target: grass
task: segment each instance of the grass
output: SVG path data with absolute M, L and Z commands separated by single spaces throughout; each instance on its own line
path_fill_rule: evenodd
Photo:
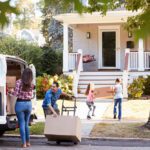
M 45 123 L 43 122 L 39 122 L 35 124 L 34 123 L 31 127 L 30 125 L 30 135 L 43 135 L 44 131 L 44 129 Z M 19 134 L 19 129 L 17 129 L 13 131 L 7 131 L 6 134 Z
M 90 136 L 95 137 L 112 137 L 129 138 L 150 138 L 150 130 L 147 129 L 143 127 L 142 128 L 143 124 L 141 123 L 98 123 L 100 124 L 96 124 L 92 130 Z
M 126 101 L 122 103 L 122 115 L 123 119 L 136 120 L 141 120 L 145 119 L 143 120 L 147 121 L 149 115 L 150 107 L 150 100 L 128 100 L 130 101 Z M 112 103 L 107 109 L 104 114 L 103 118 L 108 119 L 112 118 L 113 116 L 113 108 L 114 104 Z

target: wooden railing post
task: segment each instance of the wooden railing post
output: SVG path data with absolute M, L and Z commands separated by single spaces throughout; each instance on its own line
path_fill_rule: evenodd
M 73 90 L 74 96 L 76 96 L 77 98 L 78 92 L 78 85 L 80 74 L 80 73 L 83 69 L 82 58 L 82 50 L 80 49 L 79 48 L 78 52 L 76 64 L 75 71 L 73 73 L 74 78 L 73 83 Z
M 125 60 L 124 64 L 123 77 L 123 96 L 124 98 L 128 98 L 128 77 L 129 63 L 129 49 L 125 49 Z

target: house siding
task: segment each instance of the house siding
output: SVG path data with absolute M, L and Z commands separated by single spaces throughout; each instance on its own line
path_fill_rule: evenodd
M 73 28 L 73 52 L 77 52 L 78 49 L 82 49 L 83 51 L 83 55 L 87 54 L 94 55 L 96 59 L 96 62 L 94 62 L 94 66 L 91 67 L 95 67 L 92 69 L 96 69 L 98 68 L 99 54 L 99 40 L 98 31 L 98 27 L 103 26 L 116 25 L 120 25 L 120 63 L 121 61 L 120 66 L 121 71 L 123 69 L 124 59 L 123 59 L 125 51 L 126 46 L 126 42 L 129 41 L 134 41 L 134 38 L 135 37 L 129 38 L 128 37 L 128 32 L 124 29 L 123 24 L 82 24 L 78 25 L 74 25 Z M 146 39 L 144 43 L 144 47 L 147 51 L 149 50 L 150 52 L 150 42 L 147 41 L 150 41 L 150 37 Z M 138 42 L 136 43 L 134 42 L 134 48 L 130 50 L 134 51 L 138 51 Z M 88 40 L 86 37 L 86 33 L 89 32 L 90 32 L 91 37 Z

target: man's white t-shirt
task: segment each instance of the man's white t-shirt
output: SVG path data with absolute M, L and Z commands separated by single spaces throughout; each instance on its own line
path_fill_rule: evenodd
M 122 85 L 121 84 L 117 84 L 113 87 L 115 88 L 115 92 L 114 99 L 116 99 L 123 98 L 122 89 Z

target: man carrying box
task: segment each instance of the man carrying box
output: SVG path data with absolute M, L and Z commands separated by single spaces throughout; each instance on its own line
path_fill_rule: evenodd
M 58 108 L 57 103 L 56 103 L 60 96 L 61 95 L 68 96 L 66 93 L 62 92 L 62 91 L 59 87 L 59 86 L 58 82 L 53 82 L 52 87 L 51 85 L 51 89 L 50 89 L 46 92 L 45 97 L 43 101 L 43 104 L 42 105 L 45 117 L 46 119 L 46 115 L 52 115 L 52 113 L 54 117 L 57 117 L 60 113 L 59 109 Z

